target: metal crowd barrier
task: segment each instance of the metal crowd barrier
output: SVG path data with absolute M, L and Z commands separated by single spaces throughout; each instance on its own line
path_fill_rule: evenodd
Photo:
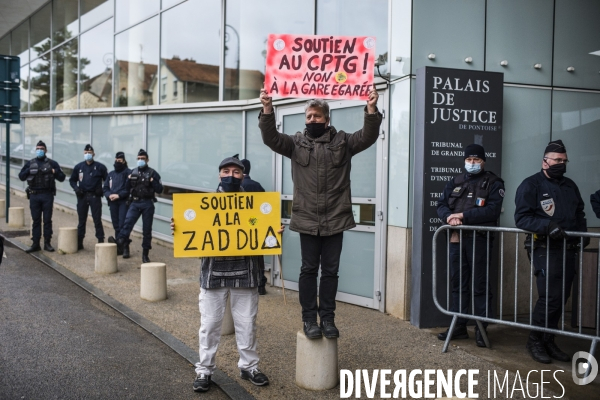
M 533 308 L 538 296 L 534 283 L 535 279 L 533 257 L 530 257 L 529 268 L 529 323 L 517 321 L 517 307 L 519 287 L 519 251 L 525 251 L 519 244 L 519 234 L 531 234 L 531 249 L 533 249 L 533 233 L 515 228 L 472 226 L 461 225 L 457 226 L 443 225 L 435 233 L 433 237 L 432 256 L 432 283 L 433 297 L 436 307 L 443 313 L 453 317 L 442 352 L 446 352 L 448 347 L 458 318 L 475 320 L 486 344 L 489 348 L 490 344 L 481 323 L 485 322 L 515 327 L 590 340 L 592 341 L 589 353 L 593 355 L 600 338 L 600 272 L 597 277 L 596 288 L 596 295 L 595 334 L 582 333 L 582 319 L 583 251 L 577 249 L 579 262 L 573 284 L 578 285 L 577 304 L 578 329 L 572 330 L 565 330 L 565 277 L 567 241 L 563 239 L 562 309 L 559 329 L 548 328 L 548 298 L 549 294 L 548 285 L 549 279 L 546 279 L 546 294 L 545 327 L 533 326 Z M 453 230 L 459 230 L 460 246 L 459 273 L 461 279 L 463 265 L 462 259 L 463 231 L 472 231 L 475 244 L 475 236 L 479 231 L 485 235 L 487 252 L 486 263 L 486 317 L 450 311 L 452 286 L 450 274 L 450 237 Z M 509 265 L 505 266 L 504 245 L 504 233 L 515 233 L 514 282 L 514 310 L 506 315 L 503 308 L 505 268 L 512 268 Z M 499 245 L 499 272 L 498 293 L 492 293 L 498 298 L 499 306 L 499 314 L 497 318 L 491 318 L 489 305 L 490 251 L 490 232 L 499 233 L 499 238 L 494 239 Z M 438 298 L 438 282 L 437 263 L 438 237 L 447 231 L 446 290 L 446 307 L 443 307 Z M 569 237 L 579 237 L 579 249 L 583 249 L 584 238 L 597 239 L 600 250 L 600 233 L 566 232 Z M 471 272 L 471 312 L 474 313 L 475 305 L 474 296 L 475 274 Z M 546 246 L 547 256 L 546 272 L 550 267 L 549 262 L 550 240 L 548 236 Z M 462 279 L 459 280 L 459 310 L 462 310 Z M 599 253 L 597 269 L 600 271 L 600 255 Z M 475 246 L 473 244 L 473 260 L 475 257 Z

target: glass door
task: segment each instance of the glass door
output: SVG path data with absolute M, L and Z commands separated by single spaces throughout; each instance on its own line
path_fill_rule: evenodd
M 382 127 L 378 141 L 369 148 L 353 157 L 351 175 L 352 206 L 357 227 L 345 232 L 340 265 L 337 300 L 372 308 L 383 310 L 384 305 L 382 301 L 385 273 L 385 216 L 382 210 L 386 209 L 383 192 L 387 190 L 387 145 Z M 351 133 L 362 128 L 365 102 L 336 101 L 330 103 L 331 123 L 336 129 Z M 297 290 L 301 264 L 300 241 L 299 234 L 286 229 L 283 239 L 283 275 L 286 288 Z M 282 223 L 289 226 L 293 197 L 293 185 L 291 173 L 291 162 L 289 158 L 277 155 L 276 160 L 277 172 L 276 176 L 277 188 L 281 193 L 282 207 Z M 291 135 L 305 128 L 304 105 L 284 106 L 277 109 L 279 131 Z M 281 287 L 281 266 L 277 260 L 274 284 Z M 385 94 L 381 92 L 378 107 L 381 112 Z

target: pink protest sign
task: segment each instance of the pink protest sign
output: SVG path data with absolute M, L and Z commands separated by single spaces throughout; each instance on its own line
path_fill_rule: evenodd
M 266 68 L 265 89 L 270 96 L 278 97 L 368 100 L 368 92 L 373 88 L 376 39 L 371 37 L 323 36 L 304 35 L 272 34 L 268 36 Z

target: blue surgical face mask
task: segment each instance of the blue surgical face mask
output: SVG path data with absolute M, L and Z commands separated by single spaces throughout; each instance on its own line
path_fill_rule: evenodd
M 39 158 L 43 158 L 45 155 L 45 151 L 41 149 L 36 149 L 36 156 Z
M 84 156 L 84 160 L 87 161 L 91 161 L 93 158 L 93 154 L 89 153 L 85 153 Z
M 144 160 L 137 160 L 137 166 L 140 168 L 142 168 L 146 166 L 146 161 Z
M 480 171 L 481 173 L 481 164 L 477 164 L 465 163 L 465 168 L 468 173 L 473 174 L 478 174 Z

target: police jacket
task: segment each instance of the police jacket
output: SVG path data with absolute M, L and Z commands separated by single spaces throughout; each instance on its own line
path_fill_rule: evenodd
M 337 130 L 331 125 L 320 138 L 312 139 L 305 130 L 292 136 L 277 132 L 274 112 L 267 114 L 260 113 L 259 121 L 263 142 L 275 152 L 291 159 L 292 178 L 294 185 L 292 212 L 290 229 L 297 232 L 313 235 L 330 236 L 355 227 L 352 204 L 350 183 L 351 157 L 365 150 L 375 143 L 379 135 L 379 129 L 382 119 L 382 114 L 378 112 L 371 114 L 367 113 L 365 108 L 363 128 L 352 134 Z
M 80 190 L 87 193 L 94 193 L 101 196 L 103 192 L 102 189 L 103 183 L 106 179 L 108 174 L 107 169 L 104 164 L 94 161 L 89 165 L 85 160 L 75 166 L 69 180 L 71 187 L 76 191 Z
M 592 208 L 598 219 L 599 217 L 600 219 L 600 190 L 597 191 L 590 196 L 590 203 L 591 201 Z
M 265 192 L 265 190 L 259 182 L 252 180 L 250 176 L 245 174 L 243 180 L 241 184 L 245 191 L 250 192 Z
M 25 163 L 19 174 L 19 179 L 24 182 L 26 179 L 30 189 L 34 191 L 46 191 L 50 192 L 55 190 L 55 179 L 60 182 L 64 181 L 66 177 L 64 173 L 57 162 L 46 157 L 40 158 L 35 158 Z M 54 174 L 52 171 L 54 168 Z
M 472 225 L 495 226 L 500 216 L 504 194 L 504 184 L 503 180 L 491 172 L 487 171 L 482 171 L 481 173 L 475 174 L 465 173 L 457 176 L 447 183 L 443 193 L 437 204 L 437 212 L 440 219 L 445 223 L 450 215 L 456 213 L 463 213 L 463 217 L 462 221 L 464 225 Z
M 536 239 L 546 240 L 545 236 L 548 232 L 550 221 L 554 221 L 562 228 L 567 231 L 587 231 L 587 225 L 584 210 L 584 203 L 577 186 L 571 179 L 564 177 L 559 180 L 549 178 L 541 171 L 524 180 L 517 189 L 515 201 L 516 206 L 515 213 L 515 222 L 517 227 L 524 230 L 530 231 L 543 236 Z M 578 241 L 575 237 L 572 241 Z
M 109 172 L 107 178 L 104 182 L 103 189 L 103 193 L 106 199 L 110 202 L 109 196 L 113 194 L 119 195 L 119 200 L 126 200 L 129 195 L 128 184 L 128 177 L 132 171 L 128 168 L 124 168 L 122 171 L 118 172 L 115 170 Z
M 130 193 L 134 201 L 142 199 L 155 199 L 155 193 L 162 193 L 163 187 L 160 175 L 153 169 L 147 166 L 133 169 L 129 177 L 128 185 Z

